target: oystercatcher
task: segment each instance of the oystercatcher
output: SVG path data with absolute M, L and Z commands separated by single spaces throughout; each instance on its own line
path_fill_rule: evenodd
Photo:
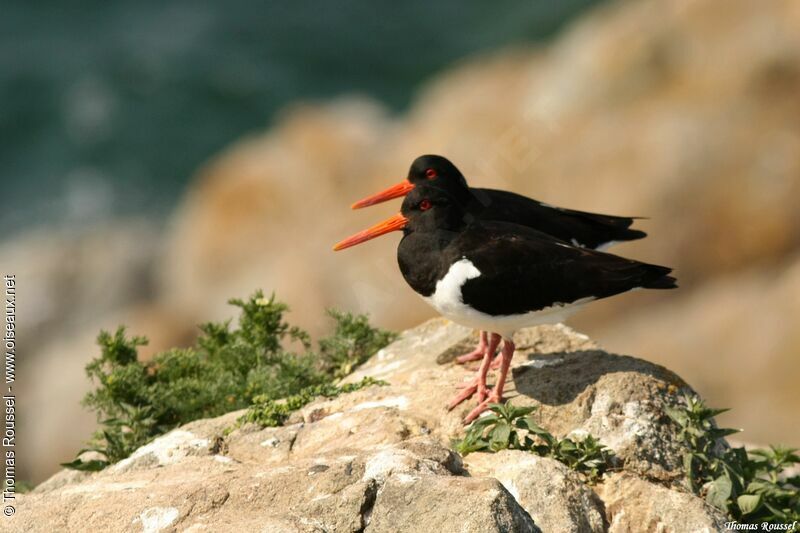
M 469 187 L 463 175 L 455 165 L 446 158 L 438 155 L 424 155 L 415 159 L 410 168 L 407 179 L 378 193 L 354 203 L 351 207 L 357 209 L 407 195 L 416 186 L 424 183 L 442 188 L 467 209 L 471 215 L 483 220 L 509 222 L 530 227 L 578 246 L 596 249 L 604 249 L 616 243 L 640 239 L 646 236 L 645 232 L 629 228 L 637 217 L 622 217 L 584 212 L 557 207 L 508 191 Z
M 366 207 L 408 194 L 416 186 L 423 183 L 439 187 L 467 208 L 468 212 L 479 219 L 515 223 L 541 231 L 574 245 L 603 251 L 615 243 L 640 239 L 646 236 L 644 232 L 629 228 L 636 218 L 604 215 L 555 207 L 512 192 L 490 189 L 468 187 L 466 180 L 457 167 L 445 157 L 434 155 L 424 155 L 415 159 L 410 168 L 407 179 L 380 192 L 352 204 L 353 209 Z M 458 364 L 483 358 L 483 354 L 488 348 L 488 334 L 481 330 L 477 349 L 456 358 Z
M 489 332 L 489 349 L 484 352 L 478 376 L 448 405 L 450 410 L 477 391 L 479 405 L 466 416 L 466 423 L 473 420 L 492 403 L 501 401 L 514 349 L 513 333 L 522 327 L 560 322 L 588 302 L 639 288 L 668 289 L 677 287 L 670 268 L 640 262 L 577 246 L 525 226 L 504 222 L 479 220 L 465 205 L 443 188 L 427 184 L 419 184 L 406 196 L 400 213 L 336 244 L 333 250 L 341 250 L 393 231 L 402 230 L 403 236 L 398 247 L 397 256 L 401 272 L 406 282 L 443 316 L 462 325 Z M 486 378 L 493 353 L 502 338 L 503 342 L 499 375 L 495 387 L 489 392 L 486 386 Z

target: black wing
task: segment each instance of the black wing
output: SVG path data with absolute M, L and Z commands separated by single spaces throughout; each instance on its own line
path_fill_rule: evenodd
M 628 228 L 634 223 L 635 217 L 622 217 L 592 213 L 550 206 L 533 199 L 507 191 L 490 189 L 472 188 L 473 195 L 477 202 L 477 211 L 481 220 L 508 222 L 525 226 L 541 231 L 570 243 L 576 242 L 581 246 L 593 249 L 613 241 L 627 241 L 640 239 L 646 236 L 645 232 Z
M 542 309 L 559 303 L 565 304 L 589 297 L 597 299 L 615 295 L 638 287 L 659 289 L 676 288 L 675 279 L 669 276 L 670 268 L 648 264 L 588 249 L 576 247 L 529 228 L 507 223 L 481 222 L 470 226 L 451 243 L 451 256 L 467 257 L 482 274 L 467 281 L 462 287 L 462 296 L 465 303 L 478 310 L 493 315 L 518 314 Z

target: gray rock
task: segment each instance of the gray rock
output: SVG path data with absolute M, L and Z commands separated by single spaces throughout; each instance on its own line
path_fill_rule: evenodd
M 424 476 L 416 477 L 399 474 L 389 477 L 378 494 L 367 532 L 372 533 L 419 532 L 466 533 L 535 532 L 539 531 L 528 514 L 498 481 L 485 478 L 467 478 Z
M 579 438 L 591 434 L 613 449 L 628 468 L 653 478 L 669 481 L 674 479 L 679 468 L 681 456 L 672 426 L 667 422 L 663 407 L 674 404 L 683 393 L 693 391 L 686 383 L 671 371 L 646 361 L 604 352 L 590 339 L 562 325 L 523 329 L 515 337 L 517 351 L 512 364 L 512 377 L 506 389 L 506 396 L 516 404 L 538 406 L 535 417 L 540 424 L 559 437 L 570 435 Z M 347 380 L 356 381 L 369 374 L 389 381 L 392 385 L 384 394 L 400 390 L 408 401 L 405 409 L 433 433 L 446 440 L 459 436 L 462 429 L 460 420 L 474 405 L 466 401 L 450 414 L 441 413 L 441 408 L 454 393 L 453 387 L 445 385 L 473 377 L 469 370 L 457 365 L 439 365 L 437 361 L 452 360 L 453 355 L 463 351 L 476 339 L 473 332 L 441 319 L 433 319 L 403 334 L 397 342 L 382 350 Z M 421 402 L 411 400 L 422 392 Z
M 371 358 L 348 381 L 371 375 L 389 381 L 390 386 L 375 386 L 331 399 L 318 399 L 292 415 L 284 428 L 261 428 L 249 425 L 228 432 L 241 412 L 190 423 L 152 441 L 121 462 L 95 474 L 59 473 L 32 493 L 19 498 L 19 513 L 9 522 L 11 531 L 38 531 L 44 523 L 49 530 L 242 531 L 318 532 L 447 531 L 602 531 L 606 523 L 621 531 L 634 524 L 632 516 L 658 524 L 714 524 L 716 519 L 696 497 L 639 479 L 638 474 L 670 482 L 680 477 L 674 432 L 661 411 L 686 385 L 670 371 L 644 361 L 603 352 L 588 338 L 562 326 L 523 330 L 516 338 L 519 348 L 507 394 L 517 404 L 538 405 L 538 421 L 557 435 L 592 433 L 618 452 L 627 477 L 613 476 L 594 492 L 578 476 L 556 461 L 517 451 L 469 455 L 464 461 L 451 450 L 450 440 L 463 436 L 462 418 L 471 404 L 449 412 L 443 408 L 459 381 L 472 377 L 472 370 L 446 362 L 475 339 L 473 332 L 436 318 L 402 334 L 400 339 Z M 682 523 L 675 513 L 682 505 L 693 510 Z
M 691 494 L 652 483 L 627 473 L 616 473 L 607 477 L 595 490 L 604 502 L 610 533 L 623 533 L 645 531 L 655 531 L 667 533 L 709 533 L 724 530 L 725 517 L 720 511 L 708 505 L 701 499 Z
M 593 491 L 578 475 L 563 464 L 553 459 L 537 456 L 530 453 L 517 450 L 506 450 L 495 454 L 475 453 L 465 458 L 466 467 L 472 475 L 490 476 L 497 479 L 529 514 L 543 531 L 557 531 L 566 533 L 605 532 L 603 504 Z
M 681 378 L 665 368 L 640 359 L 608 353 L 588 346 L 554 353 L 521 349 L 516 357 L 517 361 L 513 368 L 515 403 L 539 406 L 534 416 L 538 422 L 559 437 L 568 436 L 583 438 L 589 433 L 614 450 L 617 456 L 624 461 L 627 469 L 664 481 L 671 481 L 680 467 L 681 455 L 676 433 L 664 413 L 664 406 L 674 405 L 683 394 L 694 392 Z M 522 331 L 516 340 L 525 346 L 537 346 L 543 333 L 541 328 Z

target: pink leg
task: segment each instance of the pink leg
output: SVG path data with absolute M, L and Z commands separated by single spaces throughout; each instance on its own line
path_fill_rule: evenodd
M 495 386 L 489 396 L 467 415 L 465 419 L 465 423 L 469 423 L 476 419 L 482 412 L 486 410 L 491 403 L 500 403 L 502 400 L 504 387 L 508 374 L 515 349 L 515 346 L 512 340 L 506 339 L 504 341 L 501 357 L 501 363 L 499 375 Z
M 472 381 L 467 383 L 462 390 L 447 406 L 448 410 L 451 410 L 465 400 L 470 397 L 477 391 L 480 403 L 487 397 L 487 391 L 486 380 L 488 373 L 492 355 L 496 350 L 500 340 L 500 336 L 496 334 L 492 334 L 489 340 L 488 348 L 485 352 L 478 374 Z
M 478 375 L 478 388 L 477 386 L 478 401 L 483 402 L 488 396 L 486 381 L 490 366 L 491 359 L 496 350 L 501 338 L 499 334 L 492 333 L 490 338 L 486 355 L 481 364 Z
M 457 357 L 455 360 L 457 364 L 463 364 L 468 362 L 477 360 L 482 359 L 486 350 L 487 346 L 487 332 L 481 331 L 480 333 L 478 346 L 471 352 Z

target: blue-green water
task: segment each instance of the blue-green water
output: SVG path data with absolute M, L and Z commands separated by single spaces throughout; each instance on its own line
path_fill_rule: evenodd
M 403 1 L 310 1 L 277 2 L 189 0 L 167 1 L 118 0 L 69 2 L 17 0 L 0 7 L 0 176 L 2 180 L 0 223 L 8 234 L 34 224 L 90 222 L 106 216 L 139 212 L 162 216 L 176 201 L 196 167 L 242 134 L 267 127 L 278 108 L 296 99 L 321 99 L 352 92 L 371 95 L 399 112 L 411 101 L 420 82 L 464 56 L 500 46 L 543 39 L 597 0 L 477 0 Z

